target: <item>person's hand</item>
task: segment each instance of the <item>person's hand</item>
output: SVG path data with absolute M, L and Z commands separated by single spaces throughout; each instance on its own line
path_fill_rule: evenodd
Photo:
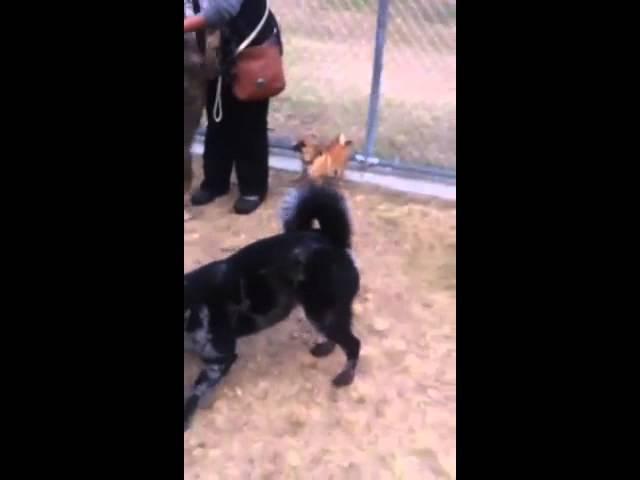
M 206 26 L 205 18 L 201 15 L 197 15 L 193 16 L 189 16 L 184 19 L 184 33 L 188 33 L 193 32 L 204 29 Z

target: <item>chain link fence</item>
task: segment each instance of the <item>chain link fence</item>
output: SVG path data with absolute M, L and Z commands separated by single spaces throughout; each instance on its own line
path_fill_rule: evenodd
M 359 160 L 399 169 L 408 168 L 414 171 L 436 172 L 455 179 L 456 161 L 456 0 L 270 0 L 281 27 L 284 42 L 287 90 L 272 101 L 270 115 L 271 141 L 273 147 L 288 148 L 300 136 L 311 133 L 328 140 L 341 131 L 356 142 Z
M 324 138 L 330 138 L 342 131 L 354 140 L 362 153 L 361 158 L 391 166 L 440 167 L 455 175 L 456 163 L 456 0 L 271 0 L 272 8 L 280 22 L 285 46 L 285 62 L 288 86 L 286 91 L 272 102 L 270 121 L 273 141 L 278 147 L 303 134 L 315 133 Z

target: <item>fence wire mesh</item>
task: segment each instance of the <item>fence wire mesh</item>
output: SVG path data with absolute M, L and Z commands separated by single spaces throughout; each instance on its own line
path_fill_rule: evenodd
M 327 139 L 342 131 L 352 138 L 362 150 L 365 144 L 368 118 L 379 2 L 375 0 L 270 0 L 281 25 L 285 47 L 285 61 L 288 86 L 286 92 L 272 102 L 270 122 L 274 138 L 292 138 L 312 132 Z M 381 83 L 380 109 L 372 155 L 394 163 L 437 166 L 456 171 L 456 0 L 390 0 Z
M 367 128 L 372 123 L 375 140 L 370 153 L 387 164 L 443 167 L 455 175 L 456 163 L 456 0 L 271 0 L 271 6 L 280 23 L 284 42 L 287 90 L 272 102 L 269 122 L 273 144 L 286 146 L 302 135 L 313 133 L 327 140 L 342 131 L 353 140 L 361 151 L 365 150 Z M 389 6 L 382 49 L 383 57 L 378 116 L 370 116 L 370 100 L 376 38 L 380 41 L 378 17 L 379 6 L 386 2 Z

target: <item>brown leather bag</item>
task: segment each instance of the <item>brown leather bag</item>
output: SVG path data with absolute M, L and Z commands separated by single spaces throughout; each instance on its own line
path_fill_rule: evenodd
M 248 47 L 238 53 L 233 73 L 233 94 L 239 100 L 248 102 L 265 100 L 276 96 L 286 89 L 286 85 L 281 50 L 276 37 L 274 36 L 263 44 L 258 46 Z
M 281 51 L 281 47 L 275 34 L 260 46 L 248 46 L 265 24 L 270 10 L 269 0 L 266 0 L 266 7 L 264 15 L 256 28 L 237 49 L 233 71 L 233 94 L 239 100 L 248 102 L 265 100 L 279 94 L 285 89 L 286 85 Z

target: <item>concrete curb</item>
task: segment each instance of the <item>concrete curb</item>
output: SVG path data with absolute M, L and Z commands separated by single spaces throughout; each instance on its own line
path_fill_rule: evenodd
M 444 183 L 422 179 L 410 178 L 405 178 L 397 176 L 369 171 L 364 171 L 353 169 L 348 169 L 345 173 L 346 180 L 378 186 L 392 190 L 408 193 L 438 198 L 451 201 L 456 201 L 456 186 Z M 270 168 L 293 172 L 300 172 L 301 168 L 299 160 L 290 156 L 281 155 L 272 152 L 269 159 Z M 197 138 L 192 147 L 192 153 L 201 155 L 203 151 L 203 144 Z

